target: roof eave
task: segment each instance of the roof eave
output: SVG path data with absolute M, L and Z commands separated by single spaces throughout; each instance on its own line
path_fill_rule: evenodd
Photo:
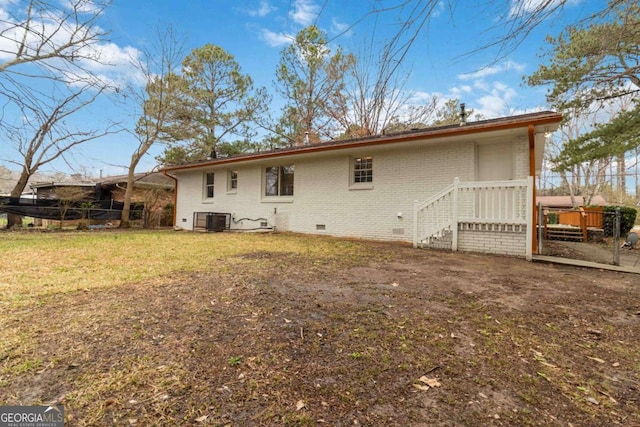
M 516 118 L 512 120 L 502 120 L 498 122 L 484 123 L 476 125 L 469 123 L 463 126 L 449 127 L 442 129 L 433 129 L 423 132 L 385 136 L 379 136 L 342 143 L 325 145 L 320 144 L 300 147 L 283 151 L 274 151 L 250 154 L 243 156 L 225 158 L 164 168 L 163 171 L 168 172 L 192 169 L 273 158 L 315 153 L 319 152 L 341 150 L 366 146 L 373 146 L 439 138 L 460 136 L 472 134 L 521 128 L 530 125 L 537 127 L 547 125 L 558 125 L 562 120 L 562 114 L 549 112 L 542 114 L 538 117 Z

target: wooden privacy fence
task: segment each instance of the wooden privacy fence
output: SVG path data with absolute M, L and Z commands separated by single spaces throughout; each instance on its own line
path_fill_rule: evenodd
M 596 228 L 601 229 L 603 226 L 603 208 L 600 206 L 596 207 L 592 207 L 585 209 L 581 207 L 579 210 L 567 211 L 560 211 L 558 217 L 558 223 L 564 225 L 570 225 L 579 227 Z

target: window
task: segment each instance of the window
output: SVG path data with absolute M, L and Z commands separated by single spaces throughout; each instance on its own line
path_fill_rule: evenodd
M 373 161 L 372 157 L 361 157 L 354 159 L 353 168 L 353 184 L 368 183 L 373 183 Z
M 213 198 L 214 196 L 214 173 L 205 173 L 204 186 L 204 194 L 205 198 Z
M 294 192 L 294 165 L 290 165 L 286 166 L 281 166 L 267 167 L 265 170 L 265 196 L 293 196 Z
M 228 173 L 228 183 L 227 190 L 231 192 L 235 192 L 237 190 L 238 180 L 238 171 L 236 170 L 229 170 Z

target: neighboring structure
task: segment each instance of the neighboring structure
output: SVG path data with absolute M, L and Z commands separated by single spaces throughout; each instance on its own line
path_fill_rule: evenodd
M 536 199 L 536 205 L 540 202 L 544 208 L 566 208 L 571 209 L 575 207 L 583 207 L 587 206 L 585 196 L 574 196 L 572 201 L 572 196 L 538 196 Z M 589 206 L 605 206 L 608 204 L 602 196 L 597 195 L 592 197 Z
M 265 152 L 211 160 L 167 168 L 164 172 L 176 178 L 176 225 L 186 229 L 267 229 L 370 239 L 413 242 L 414 246 L 459 249 L 530 257 L 535 246 L 534 219 L 534 177 L 540 169 L 546 135 L 556 130 L 563 117 L 555 112 L 540 112 L 531 114 L 341 141 L 333 141 Z
M 93 181 L 49 182 L 37 182 L 30 185 L 36 200 L 43 201 L 50 201 L 50 207 L 40 206 L 39 211 L 49 210 L 49 215 L 42 218 L 56 218 L 60 213 L 59 201 L 66 200 L 76 206 L 69 210 L 79 216 L 77 205 L 84 205 L 83 211 L 87 211 L 90 220 L 108 221 L 114 225 L 119 221 L 123 203 L 127 179 L 126 175 L 108 177 Z M 162 173 L 135 173 L 134 190 L 131 203 L 138 209 L 136 219 L 142 219 L 145 225 L 172 225 L 174 191 L 175 181 Z M 36 221 L 38 225 L 48 225 L 45 219 L 44 222 Z M 167 213 L 167 205 L 171 208 Z M 73 219 L 73 214 L 68 216 Z

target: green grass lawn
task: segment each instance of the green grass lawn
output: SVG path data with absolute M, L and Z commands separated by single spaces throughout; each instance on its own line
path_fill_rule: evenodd
M 320 259 L 342 257 L 360 252 L 364 249 L 357 243 L 312 237 L 303 238 L 281 234 L 276 238 L 259 234 L 209 233 L 187 233 L 171 231 L 111 231 L 107 232 L 0 233 L 0 301 L 13 305 L 28 304 L 56 294 L 76 291 L 118 286 L 122 284 L 162 277 L 172 272 L 209 271 L 217 267 L 216 260 L 243 254 L 263 251 L 295 253 Z
M 640 425 L 640 346 L 638 339 L 640 290 L 637 275 L 528 262 L 520 259 L 459 252 L 419 250 L 398 243 L 380 243 L 284 233 L 257 234 L 106 230 L 79 232 L 2 232 L 0 238 L 0 404 L 17 405 L 63 403 L 68 426 L 154 425 L 279 426 L 341 425 L 394 426 L 417 425 L 450 426 L 551 426 Z

